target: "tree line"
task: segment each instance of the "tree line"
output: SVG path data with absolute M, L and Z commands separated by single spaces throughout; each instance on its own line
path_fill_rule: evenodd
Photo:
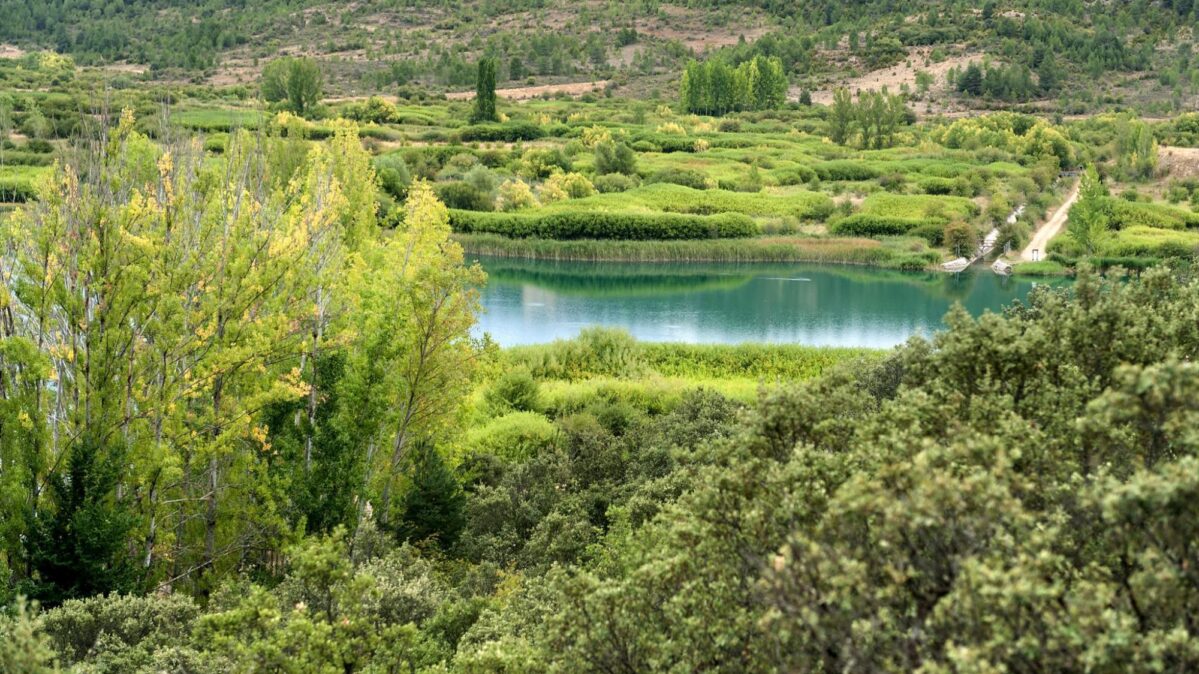
M 779 58 L 758 55 L 735 66 L 718 59 L 711 59 L 704 62 L 692 61 L 685 67 L 680 84 L 680 97 L 682 106 L 685 111 L 696 114 L 719 115 L 737 111 L 771 109 L 781 107 L 786 101 L 788 81 Z

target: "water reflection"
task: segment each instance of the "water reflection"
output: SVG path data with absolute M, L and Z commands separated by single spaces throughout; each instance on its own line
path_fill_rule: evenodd
M 1035 284 L 1031 280 L 997 276 L 987 270 L 959 274 L 911 273 L 855 267 L 802 264 L 642 264 L 540 261 L 481 258 L 490 280 L 481 293 L 485 312 L 478 327 L 503 345 L 543 342 L 576 335 L 581 328 L 593 325 L 621 326 L 641 340 L 730 343 L 753 341 L 853 346 L 886 347 L 901 343 L 914 334 L 928 334 L 940 327 L 944 313 L 957 301 L 975 316 L 1026 297 Z

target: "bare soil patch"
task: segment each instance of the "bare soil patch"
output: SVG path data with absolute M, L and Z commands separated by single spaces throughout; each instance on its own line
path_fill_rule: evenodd
M 610 80 L 597 80 L 599 81 L 553 84 L 497 89 L 496 93 L 498 97 L 510 100 L 525 100 L 539 97 L 546 94 L 550 95 L 565 93 L 575 97 L 591 92 L 601 91 L 608 84 Z M 445 94 L 448 100 L 470 100 L 474 98 L 476 92 L 470 91 L 464 92 L 453 92 Z
M 711 10 L 703 10 L 674 5 L 661 5 L 661 12 L 664 16 L 639 20 L 635 26 L 639 33 L 666 40 L 678 40 L 690 49 L 699 52 L 737 44 L 742 36 L 750 43 L 770 32 L 772 27 L 764 15 L 750 11 L 741 12 L 736 26 L 713 26 L 706 23 Z
M 982 53 L 968 53 L 950 56 L 939 62 L 930 62 L 932 48 L 928 47 L 910 48 L 907 59 L 893 66 L 869 72 L 859 76 L 840 81 L 835 86 L 845 86 L 852 94 L 861 91 L 876 91 L 885 88 L 894 93 L 898 92 L 903 84 L 907 84 L 910 89 L 916 91 L 916 72 L 921 71 L 927 72 L 935 78 L 930 91 L 931 99 L 938 100 L 940 94 L 947 91 L 946 75 L 952 67 L 960 70 L 973 61 L 981 61 Z M 813 103 L 827 105 L 832 103 L 835 85 L 810 92 Z M 799 91 L 796 87 L 791 93 L 793 97 L 798 97 Z
M 1170 178 L 1183 179 L 1199 178 L 1199 148 L 1178 147 L 1170 146 L 1160 146 L 1159 151 L 1159 169 Z

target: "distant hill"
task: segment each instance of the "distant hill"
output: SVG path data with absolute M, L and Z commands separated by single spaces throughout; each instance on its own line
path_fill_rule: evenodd
M 1079 0 L 1016 0 L 1009 2 L 786 0 L 698 0 L 674 5 L 653 0 L 575 2 L 567 0 L 365 0 L 348 4 L 307 0 L 229 1 L 136 0 L 123 2 L 92 0 L 0 0 L 0 42 L 23 48 L 52 48 L 85 65 L 122 63 L 157 78 L 193 80 L 218 85 L 253 84 L 264 62 L 281 54 L 306 54 L 322 61 L 333 94 L 358 95 L 413 87 L 434 91 L 465 91 L 473 84 L 474 62 L 482 55 L 498 57 L 500 82 L 512 89 L 601 80 L 635 94 L 673 95 L 681 68 L 689 59 L 717 57 L 739 62 L 761 52 L 782 59 L 796 95 L 810 90 L 818 103 L 830 98 L 833 86 L 906 88 L 935 112 L 964 107 L 1041 106 L 1069 113 L 1126 105 L 1150 114 L 1193 106 L 1199 85 L 1199 61 L 1192 56 L 1197 0 L 1090 2 Z M 956 76 L 973 61 L 981 67 L 979 84 L 962 88 Z

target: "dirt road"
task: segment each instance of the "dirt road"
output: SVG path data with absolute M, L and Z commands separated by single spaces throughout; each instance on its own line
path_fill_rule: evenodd
M 1071 206 L 1077 201 L 1079 194 L 1079 185 L 1076 181 L 1066 199 L 1051 216 L 1034 234 L 1030 242 L 1021 253 L 1021 259 L 1025 261 L 1033 261 L 1032 254 L 1034 250 L 1039 251 L 1040 260 L 1046 258 L 1046 249 L 1049 243 L 1061 230 L 1067 221 Z

